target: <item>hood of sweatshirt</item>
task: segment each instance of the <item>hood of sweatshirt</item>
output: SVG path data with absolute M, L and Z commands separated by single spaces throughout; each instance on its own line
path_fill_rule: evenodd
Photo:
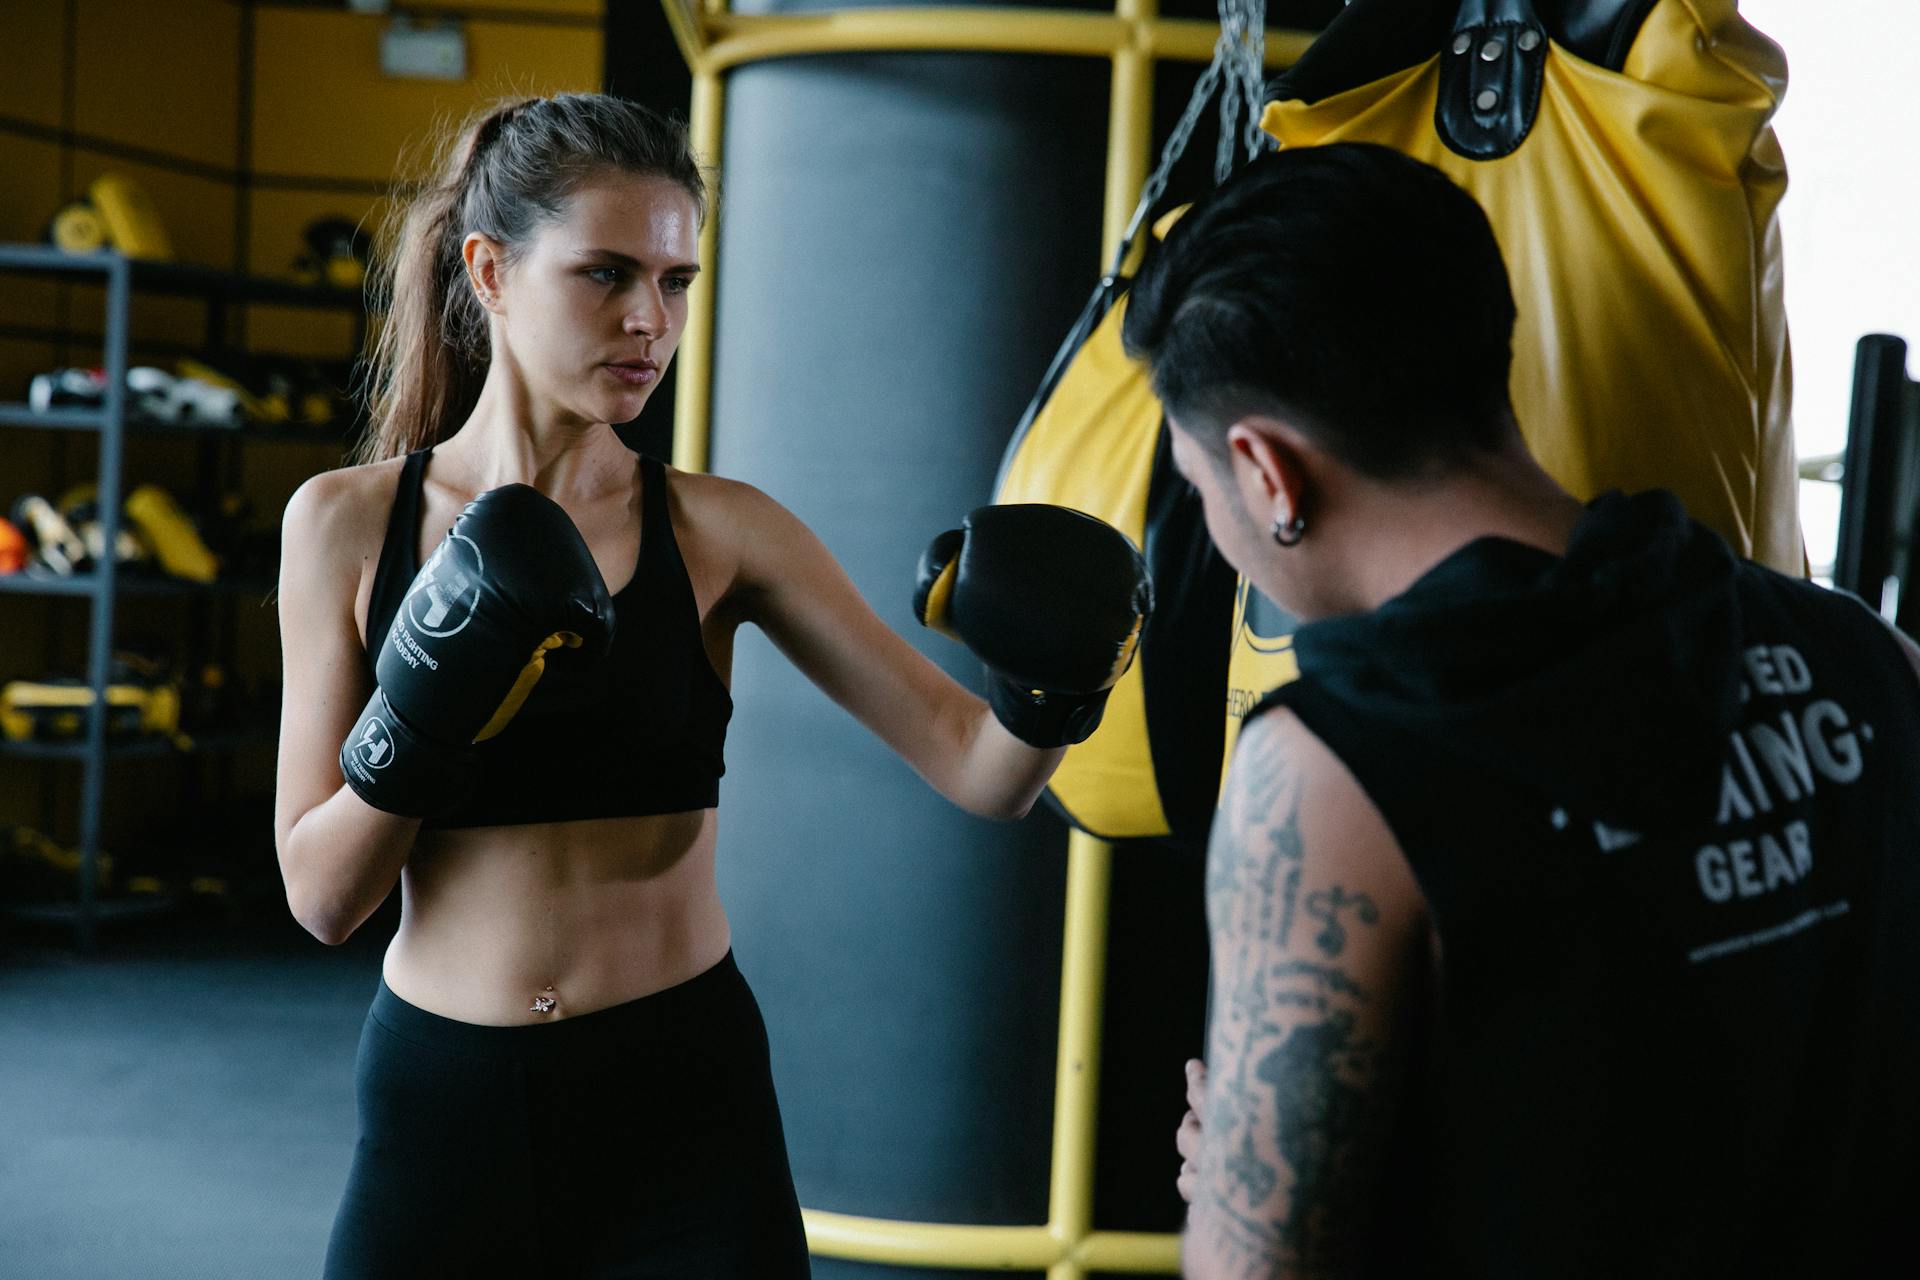
M 1737 563 L 1723 539 L 1689 519 L 1671 493 L 1652 491 L 1629 497 L 1613 492 L 1591 503 L 1562 557 L 1495 536 L 1462 547 L 1375 612 L 1309 624 L 1295 638 L 1302 677 L 1367 719 L 1385 720 L 1439 752 L 1551 796 L 1606 822 L 1636 829 L 1666 821 L 1709 820 L 1726 740 L 1741 715 L 1740 653 L 1743 638 L 1735 582 Z

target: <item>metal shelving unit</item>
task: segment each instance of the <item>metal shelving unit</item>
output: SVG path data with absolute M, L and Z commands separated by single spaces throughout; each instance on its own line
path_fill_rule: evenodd
M 145 295 L 192 298 L 205 304 L 207 352 L 228 352 L 234 307 L 255 304 L 348 311 L 355 317 L 352 349 L 359 350 L 365 335 L 365 307 L 360 293 L 254 278 L 198 266 L 133 259 L 114 252 L 69 254 L 45 245 L 0 245 L 0 276 L 36 276 L 104 286 L 104 327 L 100 334 L 50 332 L 49 336 L 101 347 L 108 397 L 99 409 L 36 410 L 24 403 L 0 403 L 0 428 L 95 432 L 99 439 L 96 482 L 104 545 L 113 546 L 121 528 L 124 443 L 130 435 L 154 434 L 196 439 L 202 446 L 202 475 L 210 474 L 210 459 L 220 442 L 346 443 L 341 428 L 163 422 L 129 412 L 126 389 L 132 298 Z M 275 740 L 270 730 L 243 729 L 184 740 L 115 740 L 108 737 L 104 693 L 109 682 L 116 601 L 123 596 L 226 598 L 269 591 L 273 583 L 245 577 L 206 584 L 122 574 L 109 556 L 90 574 L 65 579 L 17 574 L 0 577 L 0 595 L 65 596 L 89 601 L 86 678 L 95 695 L 84 738 L 62 743 L 0 743 L 0 760 L 78 763 L 82 769 L 78 893 L 72 904 L 13 904 L 7 913 L 16 918 L 72 924 L 78 948 L 91 951 L 98 922 L 153 913 L 156 903 L 103 901 L 98 894 L 98 864 L 108 762 L 113 760 L 236 752 Z

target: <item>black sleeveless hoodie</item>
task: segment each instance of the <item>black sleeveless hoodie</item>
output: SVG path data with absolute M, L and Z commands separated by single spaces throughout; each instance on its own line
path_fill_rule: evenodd
M 1308 625 L 1295 638 L 1302 676 L 1259 706 L 1287 706 L 1348 765 L 1393 830 L 1424 892 L 1443 957 L 1396 1165 L 1380 1274 L 1492 1277 L 1878 1276 L 1890 1246 L 1912 1274 L 1920 1106 L 1920 684 L 1887 629 L 1857 601 L 1740 561 L 1663 491 L 1595 501 L 1562 558 L 1494 537 L 1467 545 L 1374 614 Z

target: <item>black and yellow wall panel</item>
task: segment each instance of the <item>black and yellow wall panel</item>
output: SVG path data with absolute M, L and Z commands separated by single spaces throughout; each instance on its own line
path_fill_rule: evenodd
M 402 156 L 418 149 L 435 121 L 463 117 L 476 103 L 505 94 L 598 89 L 602 75 L 602 38 L 598 28 L 476 20 L 463 24 L 468 42 L 468 77 L 459 82 L 389 79 L 379 72 L 379 40 L 388 19 L 342 12 L 263 7 L 256 12 L 252 168 L 259 173 L 332 179 L 387 181 Z
M 144 0 L 83 0 L 77 13 L 73 128 L 76 132 L 162 153 L 230 172 L 235 166 L 239 121 L 239 80 L 237 74 L 242 16 L 240 7 L 229 0 L 170 0 L 163 5 Z
M 51 128 L 60 127 L 63 102 L 67 5 L 46 0 L 24 0 L 8 5 L 4 20 L 5 68 L 0 77 L 0 115 Z

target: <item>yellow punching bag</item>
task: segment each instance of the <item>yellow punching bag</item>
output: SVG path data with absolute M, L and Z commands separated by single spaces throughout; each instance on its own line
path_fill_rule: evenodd
M 1790 415 L 1790 373 L 1776 210 L 1787 176 L 1770 120 L 1785 88 L 1782 52 L 1740 17 L 1733 0 L 1568 0 L 1536 6 L 1521 0 L 1355 0 L 1271 90 L 1262 125 L 1283 148 L 1351 141 L 1383 144 L 1439 168 L 1480 202 L 1503 249 L 1518 310 L 1511 389 L 1516 413 L 1534 456 L 1577 497 L 1663 486 L 1743 555 L 1789 573 L 1804 573 Z M 1246 705 L 1295 674 L 1284 621 L 1263 620 L 1242 589 L 1230 669 L 1228 752 Z
M 1559 0 L 1536 7 L 1522 0 L 1354 0 L 1271 91 L 1263 126 L 1284 147 L 1352 140 L 1384 144 L 1439 167 L 1483 204 L 1505 254 L 1518 309 L 1512 395 L 1531 448 L 1553 475 L 1583 499 L 1609 489 L 1669 488 L 1745 555 L 1790 572 L 1803 572 L 1789 413 L 1790 388 L 1776 209 L 1786 178 L 1769 122 L 1785 83 L 1780 51 L 1740 19 L 1731 0 Z M 1143 545 L 1159 599 L 1136 664 L 1114 693 L 1100 731 L 1069 752 L 1048 793 L 1075 826 L 1111 838 L 1202 835 L 1220 773 L 1247 708 L 1297 673 L 1288 615 L 1222 570 L 1185 486 L 1169 470 L 1160 405 L 1119 342 L 1124 282 L 1108 281 L 1089 307 L 1008 450 L 995 501 L 1052 501 L 1100 515 Z
M 1211 547 L 1197 495 L 1173 467 L 1161 408 L 1142 367 L 1125 356 L 1121 343 L 1126 281 L 1109 276 L 1084 311 L 1008 447 L 994 494 L 996 503 L 1050 502 L 1097 515 L 1127 535 L 1142 550 L 1154 581 L 1156 605 L 1141 638 L 1138 658 L 1111 693 L 1101 725 L 1087 741 L 1072 747 L 1049 783 L 1048 798 L 1070 823 L 1107 839 L 1171 837 L 1197 843 L 1205 838 L 1218 790 L 1219 693 L 1225 683 L 1235 575 Z

